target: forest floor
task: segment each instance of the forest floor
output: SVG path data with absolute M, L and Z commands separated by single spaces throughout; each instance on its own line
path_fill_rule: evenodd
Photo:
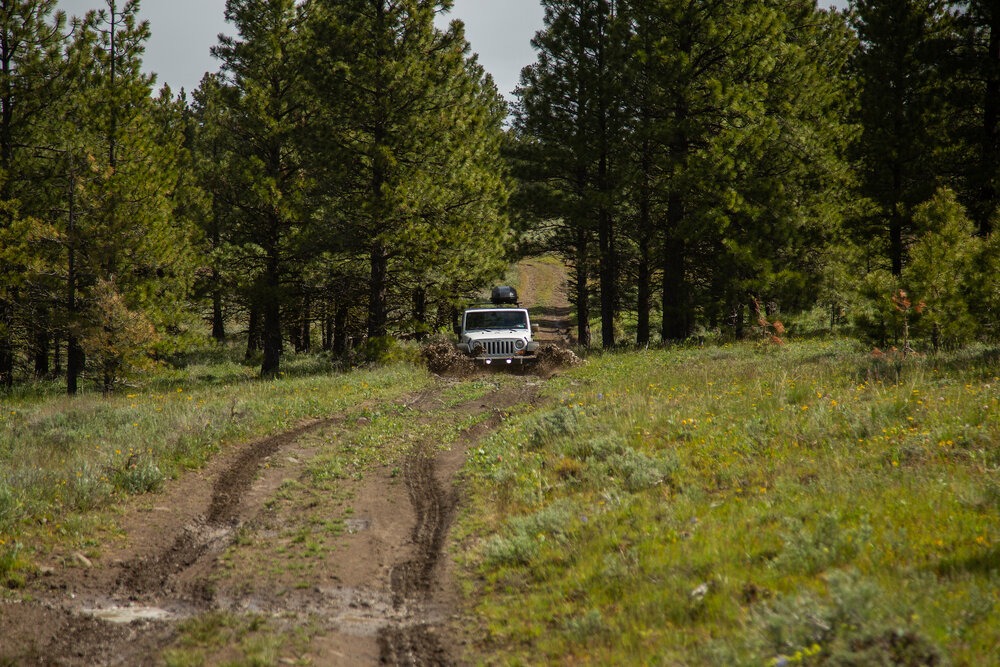
M 461 472 L 467 452 L 521 406 L 529 410 L 544 380 L 534 375 L 489 375 L 461 380 L 438 378 L 430 388 L 383 406 L 355 406 L 345 413 L 301 423 L 282 434 L 227 448 L 202 468 L 168 482 L 160 493 L 134 497 L 117 509 L 117 531 L 104 535 L 89 556 L 70 547 L 53 551 L 13 599 L 0 600 L 0 665 L 267 664 L 357 665 L 370 664 L 458 664 L 462 654 L 461 598 L 450 553 L 449 528 L 462 500 Z M 533 307 L 543 341 L 562 342 L 568 329 L 568 305 L 553 286 L 563 280 L 558 266 L 541 260 L 520 266 L 519 285 L 524 303 Z M 360 437 L 395 441 L 374 458 L 358 442 Z M 347 471 L 339 461 L 355 459 Z

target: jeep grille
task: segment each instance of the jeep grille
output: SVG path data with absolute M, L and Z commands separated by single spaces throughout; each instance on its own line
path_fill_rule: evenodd
M 484 347 L 484 354 L 487 356 L 509 356 L 515 353 L 515 340 L 486 340 L 481 342 Z

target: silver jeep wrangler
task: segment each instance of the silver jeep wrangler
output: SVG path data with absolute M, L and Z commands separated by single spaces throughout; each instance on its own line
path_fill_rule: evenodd
M 459 333 L 458 350 L 476 360 L 489 365 L 493 363 L 520 364 L 535 361 L 538 344 L 532 337 L 534 332 L 527 309 L 515 307 L 497 307 L 468 308 L 463 314 Z M 504 299 L 497 299 L 498 288 L 494 288 L 493 303 L 510 303 L 510 292 L 503 291 Z M 516 302 L 516 291 L 512 299 Z

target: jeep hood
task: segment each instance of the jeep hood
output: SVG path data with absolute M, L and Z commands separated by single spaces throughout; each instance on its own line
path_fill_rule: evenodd
M 529 332 L 523 329 L 505 329 L 499 328 L 497 329 L 479 329 L 467 332 L 463 336 L 463 340 L 470 342 L 474 342 L 482 340 L 507 339 L 517 338 L 526 340 L 529 339 Z

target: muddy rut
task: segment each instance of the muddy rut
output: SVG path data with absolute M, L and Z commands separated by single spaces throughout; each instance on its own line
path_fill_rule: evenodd
M 465 403 L 446 405 L 441 397 L 445 379 L 433 390 L 403 400 L 395 407 L 411 417 L 415 428 L 433 419 L 453 424 L 467 418 L 473 424 L 445 447 L 431 435 L 421 435 L 397 460 L 365 469 L 364 474 L 340 481 L 333 490 L 317 491 L 306 484 L 310 463 L 362 422 L 355 416 L 343 415 L 304 424 L 277 436 L 236 447 L 219 455 L 204 471 L 186 474 L 154 497 L 134 501 L 121 518 L 124 535 L 101 546 L 99 558 L 57 553 L 17 600 L 0 602 L 0 665 L 129 665 L 164 664 L 164 654 L 179 643 L 184 623 L 221 613 L 262 617 L 286 637 L 298 631 L 298 641 L 282 645 L 279 664 L 364 665 L 444 665 L 461 663 L 461 648 L 451 630 L 460 602 L 446 550 L 450 527 L 461 501 L 460 471 L 468 448 L 500 425 L 512 406 L 534 402 L 538 379 L 519 378 Z M 233 658 L 224 646 L 204 656 L 206 664 L 219 664 Z

